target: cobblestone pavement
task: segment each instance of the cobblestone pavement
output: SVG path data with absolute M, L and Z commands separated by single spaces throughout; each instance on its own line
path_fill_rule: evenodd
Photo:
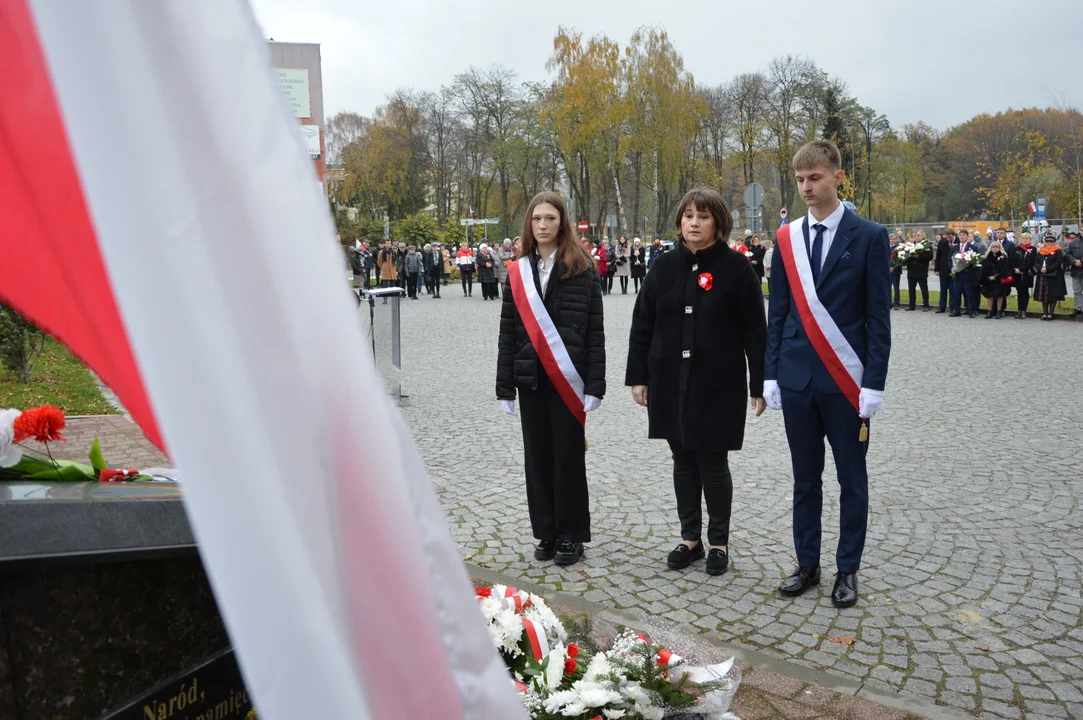
M 881 689 L 911 694 L 988 718 L 1083 717 L 1083 601 L 1080 588 L 1083 552 L 1083 384 L 1079 383 L 1083 323 L 953 318 L 932 314 L 892 312 L 894 345 L 884 410 L 875 423 L 869 455 L 871 514 L 858 607 L 839 611 L 829 603 L 831 581 L 795 600 L 780 600 L 774 590 L 794 564 L 790 525 L 791 469 L 780 413 L 749 419 L 745 449 L 730 456 L 735 486 L 731 539 L 732 571 L 710 579 L 699 562 L 686 571 L 668 571 L 663 562 L 679 535 L 671 484 L 671 463 L 664 442 L 646 440 L 646 415 L 622 385 L 633 295 L 605 298 L 609 393 L 588 424 L 593 540 L 582 563 L 568 569 L 534 561 L 523 484 L 519 421 L 500 414 L 493 395 L 499 303 L 461 297 L 458 287 L 447 287 L 443 299 L 405 300 L 403 311 L 403 389 L 410 397 L 403 411 L 427 462 L 464 557 L 482 566 L 623 610 L 663 616 L 720 637 Z M 830 572 L 837 534 L 838 498 L 831 460 L 825 477 L 824 566 Z M 851 645 L 827 637 L 855 639 Z

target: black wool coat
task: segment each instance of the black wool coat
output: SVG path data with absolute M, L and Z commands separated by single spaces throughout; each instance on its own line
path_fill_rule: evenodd
M 743 444 L 748 396 L 763 397 L 766 326 L 761 282 L 746 257 L 720 242 L 695 254 L 681 242 L 671 251 L 657 258 L 639 293 L 633 314 L 625 382 L 629 386 L 648 386 L 649 437 L 679 442 L 688 450 L 739 450 Z M 709 273 L 711 289 L 704 289 L 699 282 Z
M 605 370 L 605 340 L 600 277 L 593 268 L 579 275 L 563 279 L 568 267 L 558 260 L 551 271 L 543 298 L 545 305 L 576 370 L 584 382 L 584 394 L 602 398 L 606 391 Z M 535 390 L 538 386 L 539 374 L 545 371 L 530 340 L 515 303 L 509 283 L 505 283 L 499 332 L 496 394 L 498 399 L 515 400 L 517 388 Z M 528 282 L 534 282 L 540 293 L 540 282 L 537 267 L 538 257 L 535 252 L 531 257 L 532 278 L 523 278 Z

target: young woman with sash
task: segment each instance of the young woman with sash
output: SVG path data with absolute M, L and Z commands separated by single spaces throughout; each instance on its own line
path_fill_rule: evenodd
M 605 349 L 601 281 L 588 251 L 580 244 L 559 194 L 547 191 L 537 194 L 528 205 L 522 234 L 520 258 L 508 266 L 508 280 L 501 311 L 496 390 L 503 412 L 516 416 L 515 401 L 518 393 L 523 434 L 528 508 L 534 537 L 539 541 L 534 558 L 568 566 L 580 560 L 584 543 L 590 541 L 589 501 L 585 465 L 585 415 L 598 407 L 605 392 Z

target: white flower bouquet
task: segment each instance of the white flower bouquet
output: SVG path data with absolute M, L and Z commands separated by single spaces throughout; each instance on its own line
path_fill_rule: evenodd
M 567 636 L 564 627 L 540 597 L 500 585 L 476 590 L 481 609 L 488 622 L 494 644 L 505 660 L 524 706 L 533 720 L 659 720 L 684 716 L 713 720 L 733 720 L 728 711 L 741 677 L 732 659 L 703 666 L 692 666 L 687 659 L 655 643 L 648 636 L 628 630 L 616 634 L 603 650 L 599 641 L 589 636 L 590 622 L 584 624 L 580 641 L 565 643 Z M 718 654 L 702 643 L 673 634 L 671 646 L 679 646 L 683 652 L 703 659 Z M 539 623 L 544 634 L 538 634 Z

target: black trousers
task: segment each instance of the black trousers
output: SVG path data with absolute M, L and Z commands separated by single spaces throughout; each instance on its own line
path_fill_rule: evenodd
M 406 273 L 406 287 L 409 298 L 416 298 L 418 294 L 418 283 L 419 273 Z
M 733 490 L 731 474 L 728 467 L 728 451 L 685 450 L 679 442 L 669 441 L 674 464 L 673 479 L 682 539 L 690 541 L 701 540 L 702 526 L 701 496 L 706 502 L 708 513 L 708 544 L 714 546 L 728 546 L 728 540 Z
M 607 278 L 605 282 L 607 282 L 607 293 L 611 293 L 613 288 L 613 283 L 615 275 L 613 274 L 614 270 L 613 272 L 607 274 Z
M 461 281 L 464 295 L 472 294 L 473 272 L 461 272 Z
M 635 292 L 637 293 L 639 292 L 639 288 L 642 281 L 642 279 L 638 277 L 633 276 L 633 281 Z
M 429 275 L 427 281 L 430 288 L 430 293 L 434 294 L 436 297 L 440 297 L 441 279 L 439 275 Z
M 892 296 L 892 306 L 898 306 L 901 304 L 901 297 L 900 288 L 902 275 L 901 272 L 892 271 L 890 276 L 891 280 Z
M 1017 283 L 1015 287 L 1018 295 L 1018 310 L 1025 313 L 1028 309 L 1030 300 L 1030 285 L 1027 283 Z
M 483 283 L 483 294 L 490 299 L 498 299 L 498 284 L 495 280 L 491 282 Z
M 928 276 L 908 276 L 909 306 L 912 309 L 916 309 L 916 290 L 919 286 L 922 292 L 923 300 L 923 307 L 928 308 L 930 307 L 929 295 Z
M 620 276 L 620 284 L 623 295 L 627 293 L 629 281 L 629 276 Z
M 540 540 L 566 540 L 574 542 L 590 542 L 589 500 L 585 464 L 585 431 L 569 410 L 539 366 L 539 381 L 537 390 L 519 390 L 520 412 L 523 432 L 527 499 L 533 535 Z

